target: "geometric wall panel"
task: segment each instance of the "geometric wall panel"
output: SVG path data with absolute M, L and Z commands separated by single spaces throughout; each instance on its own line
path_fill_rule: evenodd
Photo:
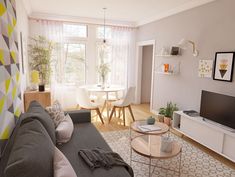
M 17 19 L 16 17 L 15 0 L 0 0 L 0 140 L 8 139 L 14 127 L 17 120 L 21 113 L 21 105 L 22 103 L 20 95 L 21 95 L 20 86 L 20 77 L 18 49 L 18 42 L 16 26 Z

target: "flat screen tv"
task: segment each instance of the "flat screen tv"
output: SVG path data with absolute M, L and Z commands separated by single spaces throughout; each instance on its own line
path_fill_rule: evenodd
M 201 99 L 200 116 L 218 123 L 224 125 L 233 129 L 235 129 L 235 97 L 224 95 L 203 90 L 201 95 Z

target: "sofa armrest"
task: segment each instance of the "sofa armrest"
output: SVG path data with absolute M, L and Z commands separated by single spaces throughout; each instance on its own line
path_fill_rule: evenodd
M 66 114 L 67 112 L 70 116 L 74 124 L 79 123 L 86 123 L 91 122 L 91 111 L 87 110 L 77 110 L 73 111 L 68 111 L 64 113 Z

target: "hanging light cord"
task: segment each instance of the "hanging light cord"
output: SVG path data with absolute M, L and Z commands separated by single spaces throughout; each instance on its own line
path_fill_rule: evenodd
M 108 9 L 104 7 L 103 9 L 104 11 L 104 37 L 103 42 L 106 43 L 106 9 Z

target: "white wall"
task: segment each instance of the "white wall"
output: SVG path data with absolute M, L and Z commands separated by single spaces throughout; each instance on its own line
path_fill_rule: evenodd
M 176 45 L 183 38 L 190 39 L 196 42 L 200 53 L 198 58 L 193 57 L 190 49 L 184 51 L 182 56 L 171 58 L 166 58 L 156 57 L 155 67 L 165 61 L 171 62 L 177 60 L 181 62 L 181 70 L 179 75 L 175 76 L 170 76 L 155 74 L 153 99 L 153 106 L 156 111 L 160 106 L 165 106 L 167 101 L 174 101 L 182 109 L 194 109 L 199 111 L 200 107 L 200 100 L 201 90 L 206 90 L 235 96 L 235 71 L 234 74 L 234 81 L 231 83 L 216 81 L 212 79 L 204 79 L 198 77 L 198 64 L 200 59 L 214 60 L 215 56 L 215 52 L 222 51 L 235 51 L 235 25 L 234 21 L 235 13 L 234 9 L 235 5 L 235 0 L 223 0 L 219 1 L 216 1 L 181 13 L 140 27 L 137 35 L 138 41 L 142 41 L 156 39 L 156 52 L 160 52 L 162 47 Z
M 28 68 L 28 58 L 27 54 L 28 36 L 28 27 L 29 29 L 28 22 L 28 18 L 27 13 L 22 1 L 16 1 L 17 20 L 18 41 L 19 45 L 19 54 L 21 73 L 21 83 L 22 99 L 23 102 L 23 94 L 26 89 L 28 81 L 28 72 L 27 74 Z M 20 32 L 22 32 L 23 42 L 23 46 L 24 56 L 23 60 L 24 64 L 24 74 L 22 71 L 22 60 L 21 47 Z

